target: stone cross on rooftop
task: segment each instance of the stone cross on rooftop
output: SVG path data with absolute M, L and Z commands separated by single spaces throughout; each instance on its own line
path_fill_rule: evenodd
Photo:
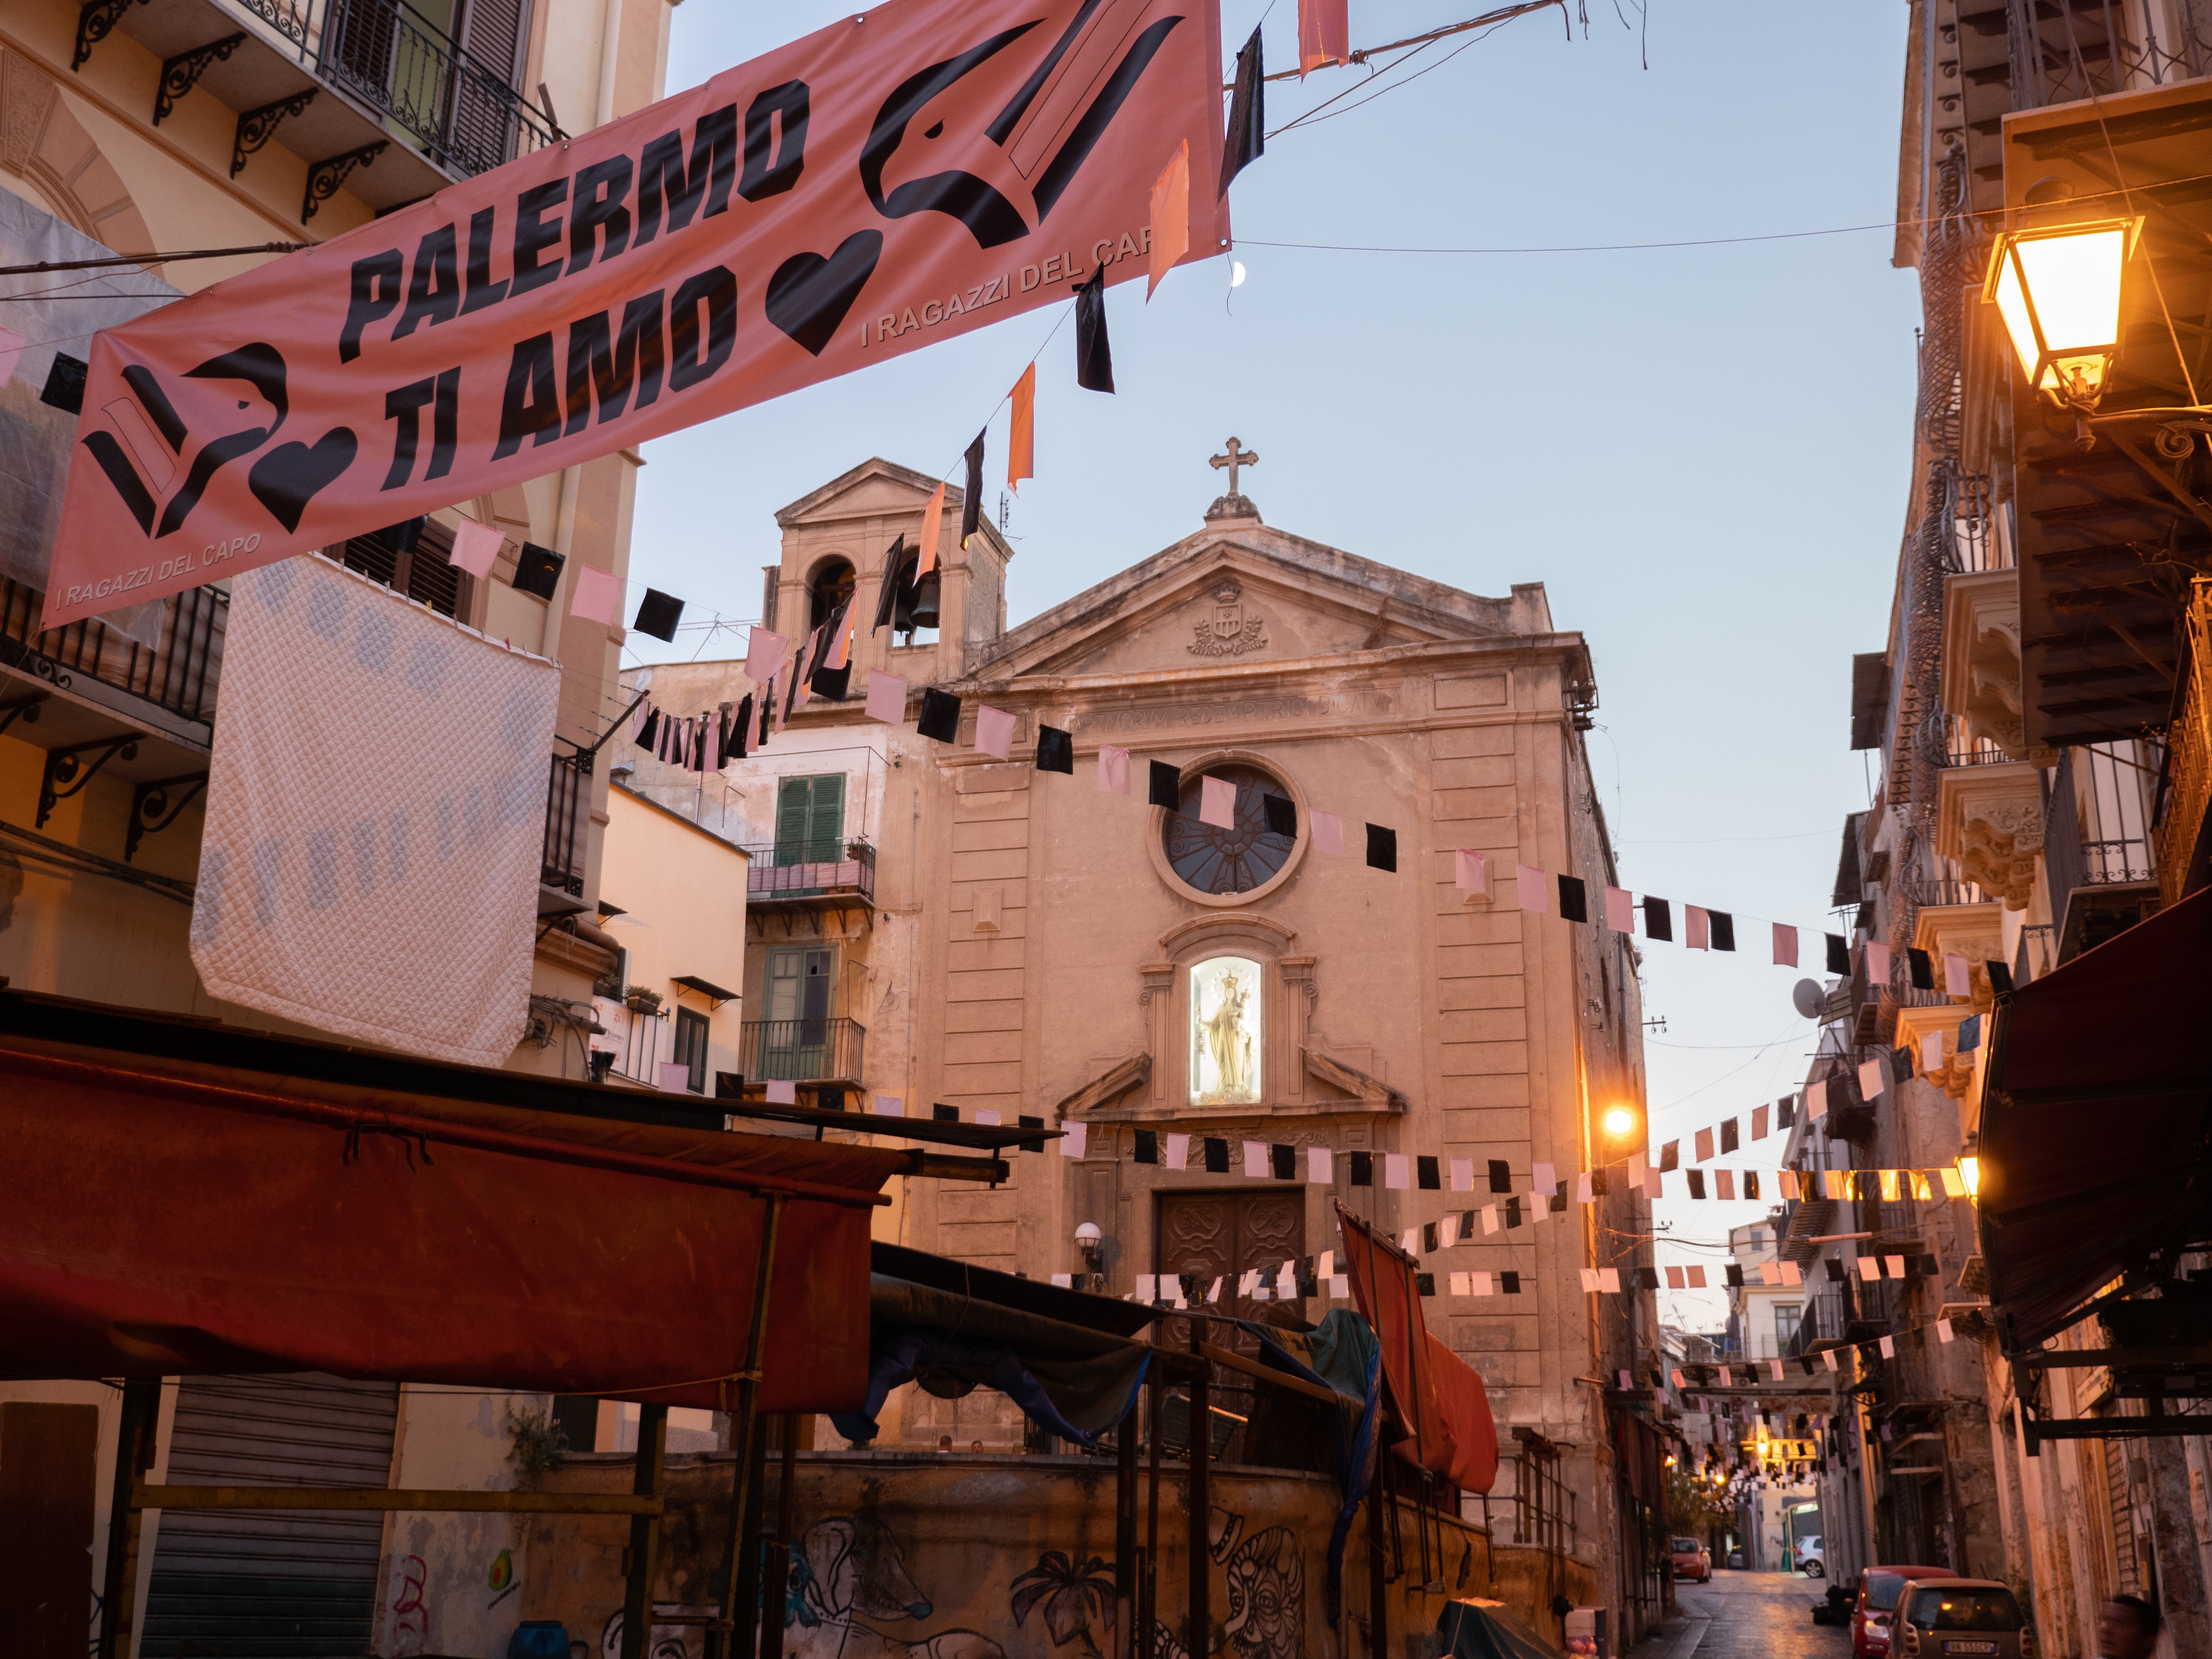
M 1216 469 L 1227 468 L 1229 474 L 1228 495 L 1232 497 L 1239 495 L 1238 474 L 1241 468 L 1258 464 L 1261 459 L 1255 452 L 1243 449 L 1238 439 L 1232 435 L 1227 441 L 1226 453 L 1210 457 L 1210 465 Z

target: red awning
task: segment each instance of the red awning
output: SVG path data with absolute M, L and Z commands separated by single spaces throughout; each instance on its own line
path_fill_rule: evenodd
M 320 1370 L 355 1378 L 632 1397 L 709 1407 L 727 1404 L 723 1382 L 744 1366 L 768 1194 L 786 1196 L 775 1255 L 762 1407 L 771 1412 L 851 1409 L 864 1400 L 868 1358 L 870 1210 L 906 1153 L 375 1089 L 0 1034 L 0 1376 L 18 1378 Z
M 1340 1204 L 1338 1212 L 1346 1242 L 1345 1260 L 1355 1299 L 1377 1334 L 1389 1401 L 1406 1436 L 1395 1449 L 1417 1467 L 1446 1475 L 1462 1491 L 1486 1492 L 1496 1478 L 1499 1457 L 1496 1430 L 1481 1376 L 1426 1328 L 1416 1275 L 1418 1265 Z
M 2212 889 L 2168 908 L 2015 992 L 1996 1018 L 1980 1127 L 1981 1182 L 1978 1200 L 1985 1267 L 2009 1352 L 2032 1347 L 2065 1326 L 2100 1289 L 2203 1222 L 2212 1173 L 2212 1024 L 2204 1012 L 2205 988 L 2212 982 Z

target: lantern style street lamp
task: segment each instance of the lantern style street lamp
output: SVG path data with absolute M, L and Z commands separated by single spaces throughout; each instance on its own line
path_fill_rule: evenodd
M 2086 414 L 2096 408 L 2119 351 L 2120 301 L 2124 271 L 2139 238 L 2144 220 L 2140 216 L 2011 229 L 2000 237 L 1984 283 L 1983 300 L 1996 304 L 2030 386 L 2058 404 Z

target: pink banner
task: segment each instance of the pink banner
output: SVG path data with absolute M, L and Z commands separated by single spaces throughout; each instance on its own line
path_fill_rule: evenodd
M 684 93 L 94 337 L 88 392 L 46 595 L 46 628 L 194 586 L 552 471 L 1061 300 L 1102 264 L 1110 284 L 1148 274 L 1152 182 L 1186 141 L 1197 177 L 1219 173 L 1221 64 L 1217 0 L 890 0 Z M 1227 245 L 1228 210 L 1206 190 L 1191 201 L 1188 258 L 1208 258 Z

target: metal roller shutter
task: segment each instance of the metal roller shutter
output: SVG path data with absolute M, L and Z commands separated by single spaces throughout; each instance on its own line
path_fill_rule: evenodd
M 141 1651 L 213 1654 L 227 1659 L 325 1659 L 367 1652 L 377 1589 L 383 1518 L 380 1512 L 226 1513 L 171 1510 L 159 1522 Z M 395 1443 L 398 1384 L 360 1383 L 319 1375 L 189 1377 L 180 1385 L 167 1477 L 175 1485 L 263 1485 L 381 1487 L 389 1484 Z

